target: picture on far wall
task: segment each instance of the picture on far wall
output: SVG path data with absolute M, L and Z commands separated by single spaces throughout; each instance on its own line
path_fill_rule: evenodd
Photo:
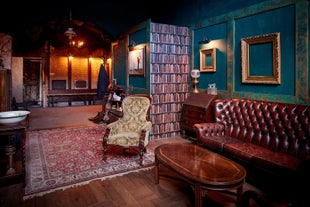
M 272 34 L 267 34 L 245 38 L 241 39 L 242 78 L 242 83 L 267 84 L 281 84 L 280 48 L 280 33 L 270 33 Z
M 136 47 L 129 51 L 128 60 L 128 70 L 129 76 L 144 76 L 145 74 L 145 47 Z
M 215 72 L 216 70 L 216 48 L 213 48 L 209 49 L 201 49 L 200 52 L 200 71 L 203 72 Z

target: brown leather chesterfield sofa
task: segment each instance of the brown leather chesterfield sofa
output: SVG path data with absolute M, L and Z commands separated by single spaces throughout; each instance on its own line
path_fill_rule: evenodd
M 309 169 L 310 163 L 310 106 L 272 102 L 233 98 L 233 99 L 225 98 L 227 99 L 216 99 L 213 104 L 214 123 L 198 123 L 193 126 L 197 136 L 197 144 L 217 152 L 225 156 L 242 164 L 247 170 L 247 182 L 253 184 L 274 197 L 278 196 L 287 199 L 300 199 L 297 197 L 302 195 L 298 191 L 302 185 L 309 185 L 302 189 L 310 189 L 309 181 L 310 177 Z

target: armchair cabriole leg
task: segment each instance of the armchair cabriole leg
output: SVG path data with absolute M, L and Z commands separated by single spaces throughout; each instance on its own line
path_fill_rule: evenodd
M 146 131 L 144 130 L 142 130 L 139 141 L 139 148 L 140 164 L 142 167 L 143 163 L 143 156 L 146 151 L 146 149 L 144 145 L 145 138 L 146 134 Z
M 106 131 L 105 135 L 104 135 L 102 144 L 103 150 L 103 160 L 106 160 L 107 158 L 107 140 L 110 133 L 110 128 L 107 128 Z

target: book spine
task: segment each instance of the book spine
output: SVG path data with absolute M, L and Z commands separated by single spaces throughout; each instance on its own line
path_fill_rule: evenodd
M 151 23 L 151 30 L 150 55 L 150 74 L 151 94 L 153 101 L 151 112 L 151 120 L 153 124 L 151 138 L 154 139 L 179 135 L 181 133 L 180 130 L 181 112 L 183 103 L 189 95 L 189 86 L 190 48 L 190 37 L 189 28 L 165 24 Z

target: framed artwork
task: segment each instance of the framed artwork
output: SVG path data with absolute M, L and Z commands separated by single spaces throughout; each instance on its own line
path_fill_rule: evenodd
M 201 49 L 200 52 L 200 71 L 203 72 L 215 72 L 216 70 L 216 48 L 213 48 L 209 49 Z
M 272 33 L 268 34 L 246 38 L 241 39 L 242 78 L 242 83 L 268 84 L 281 84 L 280 47 L 280 33 Z M 262 61 L 262 57 L 267 57 L 265 58 Z
M 145 47 L 135 47 L 135 48 L 129 51 L 128 62 L 128 68 L 129 76 L 145 76 Z

